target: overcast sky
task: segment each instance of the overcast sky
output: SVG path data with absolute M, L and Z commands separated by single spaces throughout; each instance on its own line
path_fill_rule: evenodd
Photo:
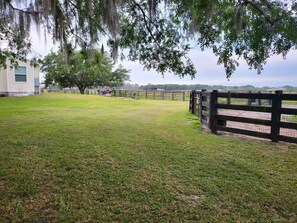
M 217 58 L 209 50 L 202 52 L 197 48 L 195 48 L 190 51 L 189 56 L 192 60 L 197 70 L 196 78 L 192 80 L 190 77 L 185 77 L 181 79 L 173 74 L 167 73 L 163 76 L 155 71 L 153 70 L 148 71 L 143 69 L 143 66 L 137 62 L 133 62 L 126 60 L 120 62 L 125 68 L 130 69 L 130 77 L 131 83 L 135 83 L 143 85 L 150 83 L 155 84 L 197 84 L 220 85 L 253 85 L 258 87 L 265 86 L 278 87 L 288 85 L 297 86 L 297 50 L 289 52 L 285 60 L 283 60 L 282 56 L 274 56 L 269 59 L 266 65 L 264 65 L 264 69 L 259 76 L 255 70 L 250 70 L 244 61 L 239 61 L 240 64 L 236 71 L 232 76 L 229 81 L 226 78 L 223 66 L 217 66 Z M 49 40 L 46 44 L 42 37 L 32 36 L 33 50 L 39 54 L 46 55 L 53 48 L 53 44 Z

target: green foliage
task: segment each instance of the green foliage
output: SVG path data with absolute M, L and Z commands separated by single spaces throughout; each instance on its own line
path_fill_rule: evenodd
M 132 60 L 137 60 L 148 69 L 155 68 L 159 73 L 172 72 L 181 77 L 186 75 L 195 76 L 196 71 L 192 62 L 187 56 L 187 52 L 190 50 L 190 46 L 186 40 L 184 32 L 180 26 L 183 22 L 181 18 L 175 16 L 175 7 L 168 6 L 166 9 L 166 13 L 156 5 L 153 10 L 150 1 L 139 1 L 141 2 L 131 1 L 135 3 L 126 4 L 125 11 L 130 13 L 129 15 L 121 19 L 121 37 L 119 43 L 120 46 L 124 48 L 129 48 L 129 53 L 128 58 Z M 157 5 L 157 0 L 153 3 Z
M 63 88 L 77 86 L 83 95 L 85 88 L 102 87 L 113 87 L 122 86 L 125 81 L 129 80 L 129 71 L 121 66 L 113 70 L 113 65 L 110 59 L 109 59 L 103 55 L 98 51 L 93 51 L 91 55 L 83 50 L 79 52 L 72 52 L 69 59 L 69 65 L 67 65 L 65 56 L 61 53 L 51 53 L 44 58 L 42 62 L 41 71 L 45 72 L 45 79 L 44 83 L 47 87 L 51 84 L 56 84 Z
M 231 76 L 238 65 L 238 58 L 244 59 L 251 69 L 256 69 L 259 74 L 268 58 L 273 55 L 279 54 L 285 57 L 289 51 L 297 48 L 297 4 L 295 0 L 290 1 L 268 0 L 263 1 L 259 0 L 252 1 L 248 0 L 171 0 L 125 1 L 87 0 L 89 1 L 75 0 L 54 1 L 48 0 L 35 0 L 28 4 L 21 0 L 0 1 L 1 20 L 0 25 L 0 33 L 1 41 L 4 37 L 8 42 L 7 51 L 13 51 L 12 58 L 24 58 L 30 48 L 30 41 L 29 37 L 30 25 L 33 21 L 39 27 L 45 27 L 46 33 L 52 35 L 52 39 L 61 43 L 67 55 L 71 53 L 71 49 L 94 49 L 101 40 L 107 39 L 112 56 L 115 60 L 119 53 L 119 48 L 128 50 L 128 59 L 137 60 L 148 69 L 155 69 L 161 73 L 171 72 L 181 77 L 186 75 L 195 76 L 196 71 L 187 54 L 190 48 L 189 42 L 194 42 L 203 50 L 209 47 L 218 58 L 218 63 L 224 66 L 227 78 Z M 2 53 L 0 57 L 0 66 L 4 65 L 7 55 Z
M 201 49 L 207 48 L 211 48 L 213 52 L 218 58 L 218 64 L 223 64 L 228 78 L 232 75 L 238 65 L 237 58 L 243 58 L 251 68 L 255 68 L 259 74 L 270 55 L 281 54 L 284 58 L 290 49 L 296 49 L 297 43 L 297 31 L 296 2 L 274 0 L 266 1 L 251 1 L 247 0 L 237 1 L 226 1 L 228 0 L 218 1 L 214 0 L 206 1 L 202 0 L 198 1 L 183 1 L 177 0 L 178 3 L 183 2 L 183 5 L 188 5 L 188 7 L 179 10 L 180 14 L 191 18 L 196 27 L 194 31 L 199 33 L 197 42 Z
M 7 21 L 1 15 L 0 20 L 0 44 L 1 42 L 0 49 L 0 68 L 2 67 L 7 68 L 7 62 L 9 61 L 11 65 L 15 64 L 17 63 L 17 59 L 22 61 L 26 61 L 26 57 L 30 49 L 31 45 L 28 32 L 23 31 L 23 33 L 15 24 L 11 24 Z

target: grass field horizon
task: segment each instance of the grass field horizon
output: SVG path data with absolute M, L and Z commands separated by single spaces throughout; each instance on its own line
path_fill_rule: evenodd
M 31 97 L 0 98 L 0 222 L 297 222 L 297 146 L 283 143 L 219 136 L 204 132 L 195 117 L 188 113 L 188 101 L 128 100 L 88 95 L 54 94 L 50 93 Z

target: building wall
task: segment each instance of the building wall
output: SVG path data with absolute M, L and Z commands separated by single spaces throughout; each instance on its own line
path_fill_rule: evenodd
M 21 96 L 39 94 L 39 67 L 35 68 L 28 63 L 18 61 L 18 66 L 26 67 L 26 82 L 19 82 L 15 80 L 15 67 L 11 68 L 10 69 L 9 63 L 7 70 L 1 70 L 0 77 L 0 92 L 5 92 L 9 96 Z M 2 85 L 2 80 L 6 79 L 6 85 L 5 87 L 3 83 Z
M 7 93 L 7 79 L 6 70 L 1 69 L 0 72 L 0 96 L 8 94 Z

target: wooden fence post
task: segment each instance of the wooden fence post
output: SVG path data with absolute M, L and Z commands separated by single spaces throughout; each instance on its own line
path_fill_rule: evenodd
M 145 98 L 147 99 L 148 98 L 148 94 L 146 90 L 145 92 Z
M 202 100 L 201 102 L 202 92 L 200 91 L 198 92 L 196 92 L 197 98 L 196 100 L 198 101 L 198 115 L 197 115 L 199 119 L 200 123 L 202 123 L 202 119 L 201 115 L 202 113 Z
M 192 100 L 193 94 L 191 90 L 190 94 L 189 107 L 189 112 L 193 113 L 192 112 Z
M 194 110 L 194 106 L 195 94 L 195 90 L 192 90 L 190 93 L 190 97 L 189 110 L 193 115 L 195 111 Z
M 216 134 L 217 133 L 216 126 L 216 122 L 217 110 L 216 106 L 218 101 L 218 92 L 217 90 L 213 90 L 210 95 L 210 102 L 209 119 L 209 128 L 211 129 L 212 133 Z
M 262 101 L 259 97 L 258 102 L 258 106 L 261 106 L 262 105 Z M 261 94 L 261 91 L 257 92 L 260 94 Z
M 203 118 L 202 113 L 202 108 L 203 96 L 203 92 L 204 92 L 208 91 L 206 89 L 202 89 L 199 93 L 199 104 L 200 110 L 199 111 L 200 115 L 199 113 L 200 117 L 200 121 L 202 124 L 202 116 Z
M 281 112 L 280 112 L 282 101 L 281 102 L 281 97 L 282 91 L 275 91 L 275 93 L 273 96 L 272 103 L 272 107 L 271 124 L 271 141 L 276 142 L 280 141 L 279 140 L 280 128 Z
M 185 92 L 183 92 L 183 101 L 187 100 L 185 98 Z
M 251 98 L 248 98 L 248 105 L 251 106 L 252 102 Z M 251 95 L 251 91 L 249 91 L 250 96 Z
M 231 100 L 230 91 L 228 91 L 227 104 L 230 105 L 231 104 Z
M 194 113 L 193 114 L 197 116 L 198 116 L 198 111 L 199 113 L 197 106 L 197 96 L 198 94 L 196 90 L 194 93 L 193 108 Z

